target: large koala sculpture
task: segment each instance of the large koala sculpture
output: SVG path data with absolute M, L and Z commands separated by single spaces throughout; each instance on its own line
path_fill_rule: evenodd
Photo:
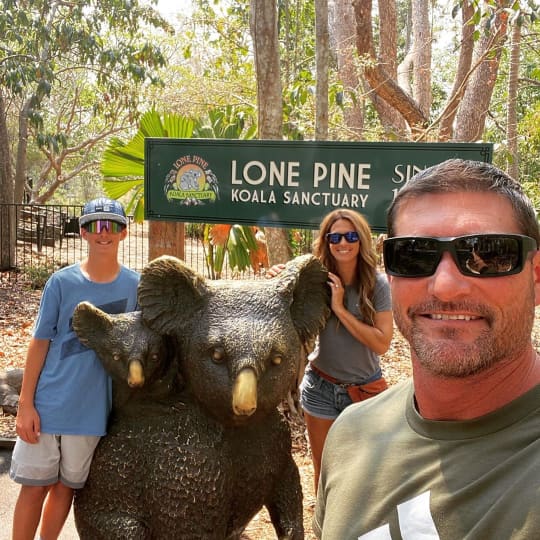
M 110 315 L 107 323 L 97 308 L 82 305 L 74 317 L 74 327 L 82 340 L 97 351 L 118 386 L 145 396 L 138 403 L 160 401 L 159 407 L 141 408 L 141 415 L 125 414 L 122 409 L 133 399 L 116 401 L 108 434 L 98 445 L 86 486 L 75 498 L 75 520 L 81 539 L 137 539 L 236 540 L 259 509 L 266 506 L 279 539 L 303 539 L 302 494 L 299 473 L 292 456 L 289 426 L 277 407 L 295 384 L 302 346 L 313 339 L 323 326 L 330 311 L 326 271 L 315 257 L 308 255 L 291 260 L 278 277 L 271 280 L 235 281 L 208 281 L 174 257 L 162 256 L 145 266 L 139 287 L 140 315 L 133 315 L 130 322 L 120 325 Z M 148 362 L 138 348 L 138 364 L 132 364 L 131 351 L 137 341 L 127 337 L 142 331 L 145 343 L 165 341 L 167 351 L 158 355 L 167 366 L 178 366 L 178 377 L 164 376 L 147 385 L 160 362 Z M 129 379 L 145 376 L 143 385 L 129 387 Z M 109 332 L 93 330 L 98 325 L 109 326 Z M 119 347 L 111 354 L 112 338 Z

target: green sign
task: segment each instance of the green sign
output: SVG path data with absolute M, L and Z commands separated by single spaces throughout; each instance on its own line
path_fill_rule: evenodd
M 387 207 L 397 192 L 413 174 L 427 167 L 453 157 L 490 162 L 493 148 L 491 144 L 445 143 L 359 143 L 355 142 L 193 139 L 145 138 L 145 219 L 214 223 L 229 223 L 306 228 L 317 228 L 323 216 L 333 209 L 344 207 L 354 209 L 365 216 L 374 231 L 385 232 Z

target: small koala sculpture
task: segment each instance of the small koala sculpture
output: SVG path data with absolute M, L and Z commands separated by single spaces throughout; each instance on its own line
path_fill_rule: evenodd
M 175 257 L 163 256 L 149 263 L 143 270 L 139 287 L 140 315 L 106 316 L 85 304 L 77 310 L 75 329 L 83 341 L 96 349 L 118 386 L 140 381 L 137 373 L 144 372 L 145 383 L 130 391 L 144 393 L 146 400 L 153 401 L 152 388 L 144 389 L 161 362 L 178 370 L 183 386 L 158 385 L 161 401 L 165 395 L 168 407 L 158 407 L 147 414 L 143 407 L 137 419 L 121 411 L 131 400 L 116 401 L 108 435 L 98 445 L 86 486 L 75 498 L 75 520 L 81 539 L 124 539 L 238 540 L 250 520 L 265 505 L 279 539 L 301 540 L 304 536 L 302 512 L 302 493 L 299 473 L 292 456 L 289 426 L 277 407 L 294 385 L 303 345 L 316 337 L 330 313 L 326 271 L 315 257 L 308 255 L 291 260 L 279 276 L 271 280 L 233 281 L 212 281 L 204 279 Z M 166 351 L 149 360 L 135 346 L 142 332 L 141 342 L 164 344 Z M 130 351 L 135 350 L 142 369 L 133 364 Z M 94 324 L 109 329 L 95 331 Z M 119 343 L 116 354 L 112 344 Z
M 73 317 L 73 326 L 83 344 L 95 350 L 105 368 L 112 378 L 114 387 L 112 417 L 119 414 L 137 416 L 143 413 L 148 414 L 149 410 L 174 401 L 176 394 L 181 385 L 174 345 L 171 339 L 158 334 L 145 325 L 140 311 L 111 315 L 87 302 L 81 302 L 75 310 Z

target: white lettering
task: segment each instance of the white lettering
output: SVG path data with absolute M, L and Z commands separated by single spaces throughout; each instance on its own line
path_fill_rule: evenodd
M 234 202 L 251 203 L 272 204 L 276 204 L 276 198 L 275 194 L 273 190 L 267 191 L 263 190 L 235 189 L 231 189 L 231 201 Z
M 439 540 L 439 536 L 430 512 L 430 490 L 397 506 L 401 533 L 404 540 L 417 540 L 420 538 L 423 540 Z
M 313 187 L 318 187 L 320 182 L 324 180 L 325 180 L 327 173 L 327 168 L 325 164 L 317 162 L 314 163 L 313 183 Z
M 430 511 L 430 492 L 429 490 L 397 506 L 399 525 L 401 535 L 403 540 L 440 540 L 437 530 Z M 358 540 L 391 540 L 389 525 L 386 524 L 358 537 Z
M 231 164 L 231 183 L 234 184 L 242 184 L 242 180 L 237 178 L 236 177 L 236 160 L 233 160 Z
M 389 526 L 390 525 L 386 524 L 363 535 L 358 537 L 358 540 L 392 540 L 390 532 Z
M 365 183 L 370 179 L 369 169 L 371 168 L 371 164 L 367 163 L 330 163 L 330 169 L 323 163 L 315 162 L 313 172 L 313 187 L 317 187 L 323 182 L 329 182 L 329 188 L 343 189 L 345 187 L 352 189 L 360 189 L 365 190 L 370 188 L 369 184 Z
M 262 162 L 258 161 L 250 161 L 244 166 L 243 171 L 243 178 L 248 184 L 253 185 L 258 185 L 264 182 L 266 178 L 267 174 L 266 168 Z M 258 177 L 250 177 L 250 168 L 254 168 L 258 170 Z
M 392 177 L 392 182 L 397 184 L 406 182 L 413 176 L 424 169 L 413 164 L 399 164 L 395 166 L 394 171 L 397 177 Z
M 369 195 L 365 194 L 332 192 L 311 192 L 283 191 L 283 204 L 303 206 L 327 206 L 338 207 L 361 208 L 365 208 L 367 204 Z
M 242 169 L 242 175 L 238 178 L 238 165 L 236 160 L 231 160 L 231 184 L 236 185 L 240 185 L 244 182 L 253 186 L 257 186 L 267 182 L 269 186 L 280 185 L 280 186 L 299 187 L 299 182 L 298 177 L 300 176 L 299 167 L 301 162 L 279 162 L 271 161 L 267 164 L 254 160 L 246 163 Z

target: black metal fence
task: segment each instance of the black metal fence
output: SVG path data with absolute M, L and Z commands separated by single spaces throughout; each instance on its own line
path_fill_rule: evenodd
M 82 205 L 48 205 L 0 204 L 0 251 L 2 255 L 2 267 L 7 269 L 2 272 L 2 280 L 21 279 L 39 282 L 59 268 L 73 263 L 84 258 L 87 252 L 86 242 L 79 236 L 79 219 L 82 209 Z M 121 244 L 119 255 L 121 262 L 138 270 L 142 269 L 146 261 L 147 244 L 144 224 L 135 223 L 130 218 L 128 239 Z M 16 225 L 14 236 L 12 227 L 13 221 Z
M 0 272 L 0 281 L 4 282 L 19 279 L 23 279 L 40 288 L 52 272 L 62 267 L 83 259 L 87 252 L 86 242 L 79 236 L 79 219 L 82 209 L 82 205 L 42 205 L 0 204 L 0 253 L 13 248 L 5 242 L 16 244 L 7 270 Z M 129 218 L 129 235 L 120 245 L 119 256 L 121 263 L 140 272 L 148 261 L 148 222 L 138 223 Z M 187 224 L 184 247 L 184 261 L 203 276 L 210 277 L 205 262 L 205 248 L 194 227 Z M 296 254 L 310 252 L 313 231 L 300 231 L 291 232 L 291 240 Z M 222 277 L 226 278 L 237 277 L 241 278 L 254 277 L 253 272 L 246 272 L 241 275 L 233 274 L 225 263 Z M 16 232 L 13 238 L 8 233 L 13 219 L 16 224 Z

